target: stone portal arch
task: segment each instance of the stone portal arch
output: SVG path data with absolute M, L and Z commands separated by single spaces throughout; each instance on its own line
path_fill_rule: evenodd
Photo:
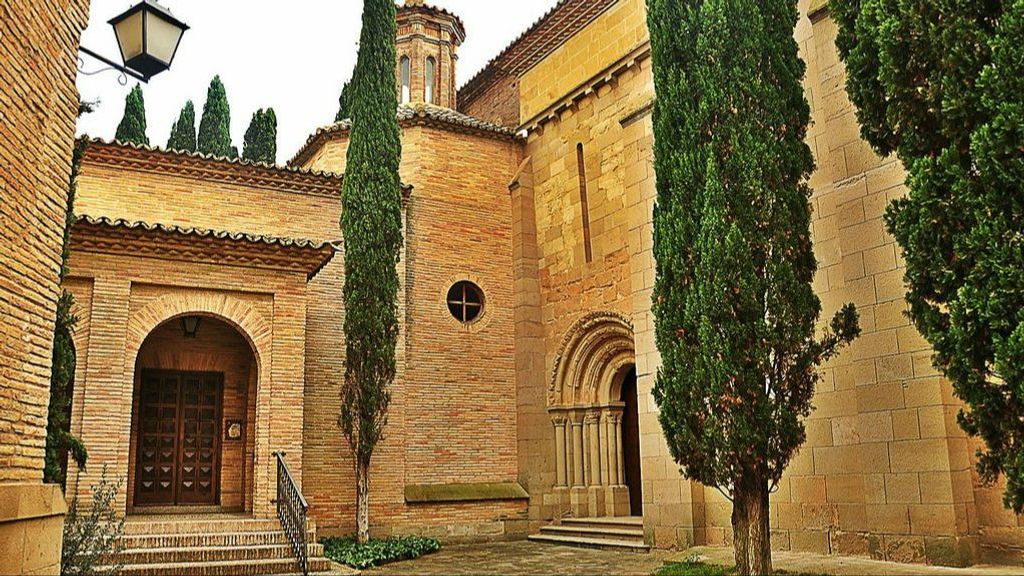
M 577 516 L 621 516 L 630 514 L 629 495 L 624 467 L 622 426 L 624 402 L 621 397 L 622 384 L 635 368 L 635 346 L 633 328 L 629 318 L 615 312 L 596 312 L 583 317 L 567 332 L 554 362 L 548 392 L 548 410 L 552 417 L 555 441 L 555 490 L 567 495 L 572 513 Z

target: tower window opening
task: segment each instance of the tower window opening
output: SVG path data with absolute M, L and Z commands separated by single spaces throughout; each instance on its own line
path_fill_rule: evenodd
M 434 97 L 436 78 L 436 60 L 432 57 L 428 57 L 426 60 L 425 75 L 425 103 L 434 104 Z
M 401 84 L 401 100 L 402 104 L 408 104 L 411 100 L 411 79 L 410 60 L 408 56 L 403 56 L 400 62 Z

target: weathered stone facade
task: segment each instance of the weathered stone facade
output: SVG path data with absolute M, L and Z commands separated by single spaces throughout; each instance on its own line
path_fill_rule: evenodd
M 405 242 L 400 267 L 402 328 L 389 426 L 372 471 L 371 522 L 375 534 L 422 533 L 453 540 L 521 537 L 565 516 L 642 516 L 647 543 L 661 547 L 730 543 L 730 505 L 718 492 L 682 478 L 663 439 L 651 390 L 659 364 L 650 309 L 654 275 L 651 218 L 655 196 L 652 121 L 654 94 L 644 0 L 564 0 L 457 94 L 451 88 L 463 29 L 458 17 L 416 1 L 399 8 L 399 91 L 404 56 L 410 59 L 409 103 L 397 112 L 402 126 Z M 317 130 L 287 168 L 94 142 L 83 164 L 69 288 L 77 296 L 79 366 L 72 423 L 92 451 L 94 464 L 72 482 L 81 494 L 104 463 L 122 479 L 135 475 L 138 374 L 151 368 L 224 373 L 224 420 L 243 421 L 243 440 L 223 452 L 219 508 L 270 516 L 274 474 L 270 453 L 284 450 L 322 534 L 350 534 L 354 525 L 354 480 L 348 447 L 337 425 L 344 364 L 339 176 L 345 169 L 349 124 L 342 122 Z M 808 66 L 806 89 L 815 122 L 808 138 L 819 165 L 812 178 L 815 250 L 821 265 L 815 284 L 827 318 L 847 301 L 859 305 L 865 335 L 824 369 L 806 442 L 771 501 L 773 544 L 781 549 L 958 565 L 985 559 L 1022 563 L 1024 529 L 999 503 L 999 487 L 982 487 L 970 468 L 973 448 L 954 421 L 960 404 L 930 364 L 928 347 L 904 316 L 901 256 L 880 219 L 887 203 L 905 193 L 904 173 L 896 160 L 877 158 L 861 140 L 835 48 L 835 26 L 820 5 L 803 0 L 796 36 Z M 452 317 L 449 288 L 466 280 L 481 289 L 483 314 L 469 323 Z M 208 317 L 196 341 L 182 338 L 179 318 Z M 434 103 L 427 102 L 425 57 L 436 58 Z M 131 487 L 120 504 L 137 512 Z
M 80 35 L 87 19 L 89 0 L 11 0 L 0 4 L 0 144 L 0 241 L 3 245 L 0 270 L 0 422 L 0 542 L 0 563 L 6 572 L 39 574 L 59 572 L 62 519 L 66 509 L 58 487 L 42 485 L 52 346 L 71 155 L 78 100 L 74 84 L 76 54 Z

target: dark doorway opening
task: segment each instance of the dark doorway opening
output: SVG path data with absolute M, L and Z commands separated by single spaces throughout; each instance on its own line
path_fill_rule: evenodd
M 634 366 L 626 375 L 621 388 L 621 400 L 624 404 L 622 424 L 622 442 L 625 478 L 625 483 L 629 490 L 631 516 L 642 516 L 643 512 L 639 424 L 638 413 L 637 374 Z

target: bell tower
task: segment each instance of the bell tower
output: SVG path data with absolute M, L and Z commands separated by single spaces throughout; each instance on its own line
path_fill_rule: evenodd
M 427 103 L 450 109 L 456 109 L 457 90 L 455 76 L 458 50 L 465 38 L 465 28 L 459 17 L 445 10 L 426 4 L 421 0 L 406 0 L 397 10 L 397 37 L 396 42 L 398 61 L 397 77 L 399 102 L 403 104 Z

